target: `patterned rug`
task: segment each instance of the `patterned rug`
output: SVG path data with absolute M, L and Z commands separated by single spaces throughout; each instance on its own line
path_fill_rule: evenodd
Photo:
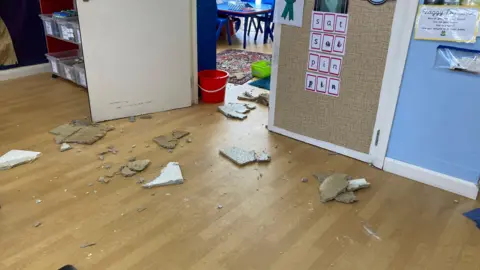
M 271 55 L 262 53 L 252 52 L 241 50 L 236 50 L 230 49 L 221 52 L 217 54 L 217 69 L 226 71 L 230 74 L 229 83 L 236 84 L 243 84 L 247 82 L 253 78 L 251 71 L 251 64 L 256 61 L 265 60 L 271 61 Z

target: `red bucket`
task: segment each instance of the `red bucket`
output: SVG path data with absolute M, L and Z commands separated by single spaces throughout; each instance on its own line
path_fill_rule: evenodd
M 225 90 L 228 80 L 229 76 L 228 72 L 223 71 L 219 70 L 206 70 L 198 72 L 199 88 L 201 89 L 203 102 L 208 103 L 219 103 L 224 101 L 225 95 Z

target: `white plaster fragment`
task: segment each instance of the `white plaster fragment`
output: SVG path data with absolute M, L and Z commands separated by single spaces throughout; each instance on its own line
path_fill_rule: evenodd
M 20 150 L 11 150 L 8 152 L 0 157 L 0 170 L 5 170 L 10 169 L 16 166 L 31 162 L 37 159 L 41 153 L 39 152 L 28 151 Z
M 355 191 L 361 189 L 370 187 L 370 183 L 366 181 L 365 177 L 360 179 L 349 180 L 348 182 L 347 191 Z
M 178 184 L 183 184 L 184 180 L 181 171 L 180 166 L 178 162 L 169 162 L 165 168 L 163 168 L 159 176 L 150 182 L 146 184 L 143 185 L 144 188 L 150 188 L 158 186 L 162 186 Z
M 63 143 L 60 148 L 61 153 L 62 152 L 67 151 L 73 148 L 72 147 L 72 146 L 66 143 Z
M 242 166 L 256 161 L 256 156 L 255 151 L 249 151 L 236 147 L 230 147 L 232 148 L 222 149 L 221 148 L 220 153 L 238 165 Z

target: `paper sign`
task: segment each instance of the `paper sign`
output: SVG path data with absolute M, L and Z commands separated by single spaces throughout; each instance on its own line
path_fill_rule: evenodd
M 322 73 L 328 74 L 329 73 L 330 65 L 330 57 L 325 55 L 321 55 L 320 58 L 319 67 L 319 71 Z
M 324 16 L 323 30 L 326 32 L 334 32 L 335 28 L 335 15 L 331 13 L 326 13 L 322 16 Z
M 305 88 L 307 91 L 319 93 L 328 95 L 333 96 L 339 96 L 340 88 L 340 79 L 333 77 L 321 75 L 309 72 L 308 71 L 306 75 Z
M 339 54 L 344 55 L 345 51 L 345 47 L 346 37 L 344 36 L 335 36 L 334 40 L 333 51 L 334 52 Z
M 306 84 L 305 86 L 306 90 L 312 91 L 316 91 L 316 75 L 315 75 L 311 73 L 307 73 L 306 78 Z
M 45 29 L 47 33 L 47 35 L 53 35 L 53 31 L 51 22 L 47 21 L 45 21 Z
M 324 34 L 323 37 L 321 49 L 322 52 L 332 52 L 332 48 L 334 40 L 334 36 L 329 34 Z
M 337 76 L 341 75 L 340 74 L 341 67 L 342 63 L 342 59 L 337 57 L 331 57 L 330 61 L 329 72 L 331 74 Z
M 286 25 L 290 25 L 300 27 L 302 26 L 304 5 L 304 0 L 275 0 L 275 6 L 274 23 L 277 23 Z
M 339 95 L 340 85 L 340 80 L 336 78 L 331 78 L 331 77 L 329 78 L 328 93 L 330 95 L 337 96 Z
M 312 30 L 316 31 L 324 29 L 323 28 L 323 14 L 321 13 L 316 13 L 314 12 L 312 16 Z
M 53 73 L 59 74 L 58 73 L 58 67 L 57 62 L 53 61 L 49 62 L 51 63 Z
M 320 51 L 321 49 L 321 42 L 322 34 L 320 33 L 316 33 L 312 32 L 311 34 L 310 43 L 310 50 L 316 50 Z
M 415 39 L 424 40 L 435 40 L 470 43 L 475 43 L 478 30 L 479 10 L 475 8 L 463 7 L 422 5 L 419 9 L 415 27 Z
M 309 58 L 308 69 L 312 71 L 318 71 L 319 57 L 319 55 L 314 53 L 310 53 L 309 56 Z
M 328 78 L 324 76 L 317 76 L 317 80 L 316 91 L 322 93 L 327 93 L 328 85 Z

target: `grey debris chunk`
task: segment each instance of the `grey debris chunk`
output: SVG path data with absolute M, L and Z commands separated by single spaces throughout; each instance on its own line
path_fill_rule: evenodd
M 140 172 L 144 170 L 150 164 L 150 160 L 146 159 L 147 160 L 137 160 L 132 162 L 128 162 L 127 165 L 128 168 L 133 171 Z
M 137 212 L 142 212 L 148 208 L 143 207 L 139 207 L 138 209 L 137 207 Z
M 234 118 L 242 120 L 243 120 L 248 116 L 244 113 L 247 113 L 252 109 L 250 105 L 242 103 L 228 103 L 226 104 L 218 107 L 218 110 L 227 117 L 230 118 Z
M 256 105 L 252 104 L 247 104 L 243 105 L 248 109 L 251 110 L 256 109 Z
M 257 152 L 255 155 L 256 161 L 260 163 L 263 162 L 270 162 L 271 160 L 271 156 L 267 153 L 264 151 L 263 151 L 259 153 Z
M 174 130 L 172 133 L 172 137 L 176 139 L 177 139 L 177 140 L 189 135 L 190 133 L 191 132 L 180 130 Z
M 190 138 L 189 138 L 185 141 L 188 143 L 192 143 L 192 139 Z
M 308 178 L 305 177 L 301 179 L 301 182 L 306 183 L 309 181 Z
M 72 146 L 66 143 L 63 143 L 60 148 L 61 153 L 62 152 L 67 151 L 73 148 L 72 147 Z
M 27 163 L 32 162 L 37 159 L 40 155 L 42 153 L 38 152 L 19 150 L 11 150 L 8 152 L 0 157 L 0 170 L 6 170 Z
M 345 174 L 333 174 L 325 179 L 319 188 L 320 196 L 320 201 L 324 203 L 334 199 L 341 193 L 345 191 L 348 185 L 348 181 L 347 180 L 348 176 Z
M 251 101 L 256 102 L 258 98 L 258 96 L 253 96 L 253 94 L 247 91 L 244 92 L 236 98 L 239 100 L 247 101 Z
M 42 200 L 41 199 L 37 199 L 35 200 L 36 204 L 38 204 L 42 203 Z
M 85 248 L 90 247 L 96 245 L 96 243 L 94 242 L 90 243 L 86 243 L 80 246 L 80 248 Z
M 321 173 L 317 173 L 313 175 L 320 185 L 321 184 L 322 184 L 325 179 L 330 175 L 328 174 Z
M 347 191 L 355 191 L 361 189 L 370 187 L 370 183 L 366 181 L 365 177 L 360 179 L 349 180 L 348 182 Z
M 232 148 L 222 149 L 220 150 L 220 154 L 226 157 L 238 165 L 242 166 L 256 161 L 256 156 L 255 151 L 249 151 L 236 147 L 230 147 Z
M 132 162 L 136 161 L 136 157 L 130 157 L 129 159 L 128 157 L 128 162 Z
M 129 167 L 125 166 L 123 166 L 120 171 L 121 174 L 126 177 L 130 177 L 136 174 L 136 172 L 131 170 Z
M 152 140 L 160 146 L 167 149 L 174 149 L 177 145 L 178 144 L 178 140 L 176 139 L 171 135 L 162 135 L 154 138 Z
M 150 188 L 158 186 L 162 186 L 179 184 L 183 184 L 184 180 L 181 171 L 180 166 L 178 162 L 169 162 L 166 167 L 162 169 L 160 175 L 156 178 L 148 183 L 143 185 L 144 188 Z
M 38 227 L 42 225 L 43 224 L 39 221 L 38 221 L 34 223 L 33 226 L 34 227 Z
M 342 193 L 338 195 L 335 197 L 335 201 L 344 203 L 348 204 L 353 203 L 357 201 L 357 199 L 354 193 L 355 192 L 349 191 Z
M 135 182 L 138 184 L 143 184 L 145 181 L 146 180 L 142 177 L 141 177 Z

